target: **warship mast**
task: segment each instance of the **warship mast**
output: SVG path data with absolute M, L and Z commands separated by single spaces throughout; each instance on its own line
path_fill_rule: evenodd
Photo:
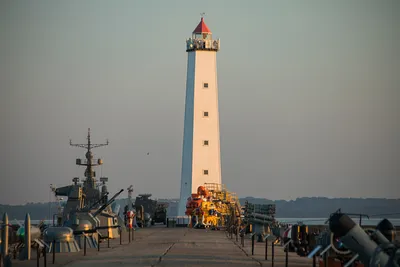
M 71 138 L 70 141 L 70 146 L 73 146 L 87 149 L 87 151 L 85 155 L 86 159 L 83 163 L 81 159 L 76 159 L 76 165 L 82 166 L 86 166 L 86 169 L 84 175 L 86 178 L 83 184 L 84 190 L 85 191 L 92 189 L 96 189 L 96 174 L 94 170 L 93 171 L 93 167 L 102 165 L 103 163 L 102 159 L 98 159 L 97 162 L 98 163 L 94 162 L 93 157 L 92 149 L 104 146 L 107 146 L 109 143 L 108 139 L 106 139 L 106 143 L 98 144 L 91 144 L 90 128 L 88 128 L 87 143 L 88 144 L 73 144 Z M 75 185 L 78 182 L 75 177 L 74 180 Z M 85 203 L 87 205 L 91 203 Z

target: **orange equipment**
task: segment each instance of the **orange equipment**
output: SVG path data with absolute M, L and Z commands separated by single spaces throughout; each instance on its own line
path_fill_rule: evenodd
M 199 186 L 197 190 L 197 194 L 199 197 L 203 196 L 205 198 L 209 198 L 210 196 L 210 195 L 207 189 L 203 186 Z
M 197 209 L 201 208 L 202 198 L 200 198 L 198 194 L 192 194 L 192 196 L 187 199 L 186 210 L 185 214 L 189 216 L 193 215 L 193 212 Z

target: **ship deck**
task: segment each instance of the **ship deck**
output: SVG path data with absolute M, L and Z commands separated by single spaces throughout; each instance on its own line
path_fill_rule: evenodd
M 123 233 L 121 246 L 119 238 L 110 241 L 110 248 L 106 242 L 101 243 L 100 252 L 93 248 L 88 249 L 85 257 L 83 249 L 79 252 L 75 253 L 59 253 L 55 254 L 55 264 L 52 263 L 52 254 L 47 254 L 47 266 L 51 267 L 65 266 L 72 267 L 95 266 L 97 267 L 108 266 L 206 266 L 210 267 L 217 266 L 271 266 L 271 246 L 269 246 L 268 256 L 269 260 L 265 261 L 265 244 L 256 242 L 254 256 L 251 255 L 251 240 L 247 237 L 245 240 L 245 247 L 240 247 L 240 240 L 237 243 L 234 236 L 231 240 L 224 231 L 207 231 L 203 229 L 175 228 L 169 228 L 158 226 L 140 229 L 135 234 L 134 240 L 128 243 L 128 233 Z M 312 260 L 298 256 L 294 253 L 289 253 L 289 266 L 293 267 L 300 266 L 312 266 Z M 28 261 L 13 260 L 13 266 L 20 267 L 32 267 L 37 266 L 36 252 L 32 250 L 32 259 Z M 285 266 L 285 255 L 281 246 L 275 246 L 275 267 Z M 44 266 L 44 258 L 41 256 L 39 266 Z

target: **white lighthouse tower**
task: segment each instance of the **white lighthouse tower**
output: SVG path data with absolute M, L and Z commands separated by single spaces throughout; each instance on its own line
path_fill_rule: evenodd
M 211 32 L 205 23 L 202 17 L 200 22 L 192 33 L 192 37 L 186 41 L 188 55 L 184 128 L 182 159 L 180 200 L 178 211 L 179 216 L 185 215 L 186 205 L 187 198 L 193 193 L 197 193 L 197 187 L 206 183 L 216 183 L 221 184 L 220 141 L 218 101 L 217 71 L 216 55 L 220 47 L 220 40 L 213 40 Z

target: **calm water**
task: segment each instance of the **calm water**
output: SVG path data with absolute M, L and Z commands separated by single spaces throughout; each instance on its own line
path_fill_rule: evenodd
M 278 221 L 283 223 L 294 224 L 301 222 L 307 225 L 323 225 L 327 219 L 328 218 L 277 218 Z M 382 218 L 364 219 L 363 217 L 362 221 L 362 225 L 375 226 L 382 220 Z M 400 218 L 395 218 L 397 219 L 389 219 L 394 226 L 400 226 Z M 38 224 L 41 220 L 32 220 L 31 223 L 34 224 Z M 353 218 L 354 221 L 358 223 L 360 219 L 356 218 Z M 22 225 L 24 222 L 23 220 L 19 220 L 19 221 Z M 52 224 L 52 221 L 46 221 L 47 223 Z M 11 223 L 15 223 L 13 222 L 11 221 Z
M 302 222 L 307 225 L 323 225 L 327 219 L 328 218 L 277 218 L 278 221 L 281 222 L 285 223 L 294 224 L 298 222 Z M 375 226 L 383 219 L 381 218 L 374 218 L 372 219 L 362 218 L 362 225 Z M 395 218 L 397 219 L 389 219 L 390 222 L 395 226 L 400 226 L 400 218 Z M 353 220 L 357 223 L 359 223 L 359 218 L 353 218 Z

